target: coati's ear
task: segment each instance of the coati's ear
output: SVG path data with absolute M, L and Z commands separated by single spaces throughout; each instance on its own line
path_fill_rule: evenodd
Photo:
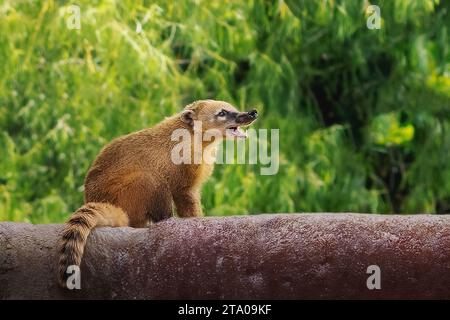
M 185 109 L 181 114 L 180 117 L 182 121 L 190 125 L 193 125 L 194 121 L 195 113 L 193 110 L 189 109 Z

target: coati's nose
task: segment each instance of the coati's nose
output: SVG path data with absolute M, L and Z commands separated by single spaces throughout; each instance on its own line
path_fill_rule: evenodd
M 248 114 L 249 116 L 255 119 L 257 118 L 258 114 L 257 110 L 255 109 L 254 109 L 248 112 Z

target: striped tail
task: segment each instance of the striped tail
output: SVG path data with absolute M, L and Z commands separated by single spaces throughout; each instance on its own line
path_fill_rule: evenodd
M 62 240 L 60 244 L 60 255 L 58 275 L 58 279 L 60 284 L 63 288 L 67 288 L 67 278 L 71 275 L 66 273 L 68 267 L 72 265 L 80 266 L 81 261 L 88 236 L 92 229 L 99 226 L 110 226 L 115 227 L 124 226 L 128 226 L 128 215 L 120 208 L 107 203 L 101 203 L 91 202 L 84 205 L 74 212 L 64 227 L 62 234 Z

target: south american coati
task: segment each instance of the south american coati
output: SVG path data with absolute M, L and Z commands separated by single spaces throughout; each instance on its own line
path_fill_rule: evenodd
M 117 138 L 101 150 L 87 174 L 84 184 L 84 205 L 74 212 L 65 225 L 62 234 L 58 275 L 60 285 L 66 288 L 67 268 L 72 265 L 80 265 L 88 235 L 93 228 L 102 226 L 121 227 L 119 226 L 145 227 L 151 222 L 157 222 L 172 216 L 173 212 L 172 203 L 174 203 L 178 217 L 193 217 L 202 215 L 201 200 L 201 187 L 213 171 L 213 163 L 187 163 L 175 164 L 171 156 L 173 148 L 178 142 L 172 139 L 173 132 L 178 129 L 184 129 L 192 137 L 195 133 L 196 124 L 201 123 L 202 133 L 212 129 L 221 133 L 219 138 L 201 142 L 203 147 L 220 142 L 220 138 L 243 138 L 247 136 L 239 127 L 251 124 L 257 117 L 257 111 L 241 112 L 227 102 L 212 100 L 200 100 L 187 105 L 181 112 L 164 120 L 155 126 Z

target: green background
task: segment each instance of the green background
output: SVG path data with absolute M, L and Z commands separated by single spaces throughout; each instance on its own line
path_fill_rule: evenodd
M 450 79 L 449 1 L 417 0 L 374 1 L 381 9 L 381 30 L 369 30 L 366 26 L 368 1 L 146 1 L 0 1 L 0 220 L 30 221 L 34 223 L 62 222 L 82 203 L 84 174 L 100 148 L 113 138 L 155 124 L 193 100 L 207 98 L 226 100 L 243 109 L 256 106 L 261 113 L 256 128 L 280 129 L 280 170 L 275 176 L 261 176 L 259 165 L 219 165 L 202 193 L 205 215 L 255 214 L 265 212 L 292 212 L 345 211 L 383 213 L 444 213 L 450 211 Z M 81 12 L 81 30 L 67 28 L 71 4 L 79 5 Z M 136 32 L 138 23 L 143 31 Z

